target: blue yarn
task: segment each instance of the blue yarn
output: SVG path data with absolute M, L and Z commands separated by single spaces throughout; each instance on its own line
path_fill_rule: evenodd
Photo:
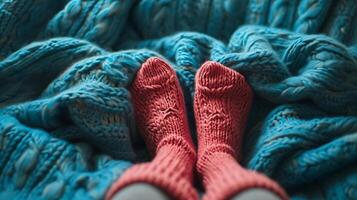
M 24 125 L 14 117 L 7 115 L 1 115 L 0 120 L 0 139 L 1 143 L 0 162 L 0 172 L 1 176 L 0 183 L 1 196 L 12 199 L 36 199 L 40 198 L 45 199 L 71 198 L 80 199 L 101 199 L 109 186 L 118 177 L 130 166 L 129 162 L 118 160 L 113 160 L 105 155 L 96 153 L 90 145 L 83 143 L 70 143 L 52 136 L 50 133 L 43 130 L 31 128 Z
M 214 0 L 197 1 L 185 0 L 148 0 L 126 1 L 104 0 L 93 1 L 83 0 L 38 1 L 20 0 L 4 0 L 0 4 L 0 199 L 102 199 L 112 183 L 133 163 L 149 159 L 136 128 L 129 89 L 136 72 L 145 60 L 155 55 L 167 60 L 176 71 L 184 92 L 193 138 L 195 134 L 193 111 L 194 79 L 195 73 L 206 60 L 217 61 L 243 74 L 253 88 L 255 96 L 244 143 L 244 155 L 243 164 L 248 168 L 262 172 L 279 182 L 293 199 L 357 199 L 357 173 L 356 169 L 357 143 L 357 30 L 357 5 L 355 0 L 304 0 L 300 1 Z

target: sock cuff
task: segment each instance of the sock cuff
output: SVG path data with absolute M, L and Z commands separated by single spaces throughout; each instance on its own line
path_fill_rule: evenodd
M 235 195 L 248 189 L 258 188 L 262 188 L 270 191 L 274 193 L 278 196 L 283 200 L 287 200 L 289 198 L 288 197 L 284 190 L 274 181 L 270 179 L 264 175 L 254 171 L 245 170 L 247 171 L 237 171 L 232 173 L 236 173 L 238 174 L 234 176 L 241 176 L 240 180 L 236 179 L 235 188 L 234 186 L 231 190 L 223 191 L 225 190 L 222 191 L 227 193 L 223 195 L 224 197 L 223 199 L 229 198 L 235 196 Z M 227 176 L 233 177 L 235 177 L 231 175 Z
M 107 193 L 106 198 L 108 200 L 112 198 L 118 191 L 134 183 L 147 183 L 157 187 L 175 199 L 182 200 L 198 200 L 198 195 L 192 183 L 193 169 L 195 155 L 192 154 L 181 147 L 174 145 L 167 144 L 161 147 L 153 161 L 146 163 L 135 165 L 127 170 L 122 177 L 121 177 L 115 182 Z
M 270 179 L 264 175 L 257 172 L 248 170 L 238 165 L 232 156 L 230 160 L 226 159 L 218 158 L 217 161 L 209 161 L 211 168 L 206 170 L 205 179 L 207 186 L 207 192 L 204 199 L 207 200 L 222 200 L 231 198 L 236 195 L 248 189 L 258 188 L 262 188 L 270 191 L 274 193 L 278 196 L 283 200 L 287 200 L 288 197 L 284 190 L 274 181 Z
M 157 166 L 138 166 L 134 166 L 127 171 L 118 181 L 114 183 L 106 195 L 106 199 L 109 200 L 119 191 L 124 188 L 132 184 L 139 183 L 147 183 L 156 187 L 160 189 L 168 195 L 175 199 L 182 200 L 198 200 L 198 195 L 192 185 L 188 180 L 185 180 L 180 177 L 175 176 L 175 173 L 168 174 L 164 174 Z

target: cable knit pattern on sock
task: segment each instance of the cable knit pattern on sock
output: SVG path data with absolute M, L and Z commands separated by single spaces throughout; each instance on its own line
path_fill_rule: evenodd
M 107 198 L 108 200 L 120 189 L 133 183 L 140 182 L 146 182 L 154 185 L 164 190 L 169 195 L 176 199 L 183 200 L 193 200 L 198 199 L 198 195 L 192 185 L 193 177 L 193 169 L 196 155 L 190 137 L 183 96 L 178 80 L 174 71 L 163 61 L 157 58 L 151 58 L 145 62 L 139 71 L 131 89 L 137 122 L 141 133 L 150 151 L 155 157 L 152 162 L 136 165 L 127 171 L 113 186 L 108 193 Z
M 256 172 L 246 170 L 237 163 L 236 158 L 241 158 L 240 149 L 245 126 L 252 99 L 252 92 L 244 77 L 238 73 L 216 62 L 206 62 L 200 69 L 196 76 L 196 90 L 194 102 L 195 113 L 198 135 L 198 156 L 197 169 L 202 177 L 206 192 L 204 200 L 222 200 L 227 199 L 248 188 L 252 188 L 261 187 L 272 191 L 284 199 L 288 199 L 283 190 L 274 182 L 266 177 Z

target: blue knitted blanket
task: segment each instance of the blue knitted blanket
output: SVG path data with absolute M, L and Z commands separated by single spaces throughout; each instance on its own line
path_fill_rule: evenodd
M 192 105 L 194 74 L 205 60 L 215 60 L 243 74 L 254 90 L 255 98 L 244 141 L 244 166 L 262 172 L 279 182 L 288 192 L 292 199 L 357 199 L 357 4 L 354 0 L 140 0 L 3 0 L 0 3 L 0 199 L 102 199 L 112 183 L 132 164 L 149 159 L 144 145 L 136 130 L 132 106 L 128 89 L 136 72 L 143 62 L 150 57 L 157 56 L 164 58 L 175 68 L 183 88 L 190 119 L 193 137 L 195 137 Z

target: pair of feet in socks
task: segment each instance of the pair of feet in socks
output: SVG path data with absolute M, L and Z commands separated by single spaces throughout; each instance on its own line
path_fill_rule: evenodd
M 237 161 L 241 156 L 241 146 L 244 130 L 251 104 L 253 94 L 244 77 L 240 74 L 218 63 L 208 61 L 200 68 L 196 75 L 194 106 L 195 116 L 198 138 L 198 149 L 197 154 L 191 138 L 188 124 L 183 94 L 174 70 L 167 64 L 158 58 L 151 58 L 146 61 L 138 72 L 131 88 L 132 99 L 134 105 L 135 115 L 140 132 L 148 148 L 154 157 L 151 162 L 134 165 L 123 174 L 107 193 L 107 199 L 111 199 L 118 191 L 136 184 L 146 183 L 160 189 L 173 199 L 184 200 L 194 200 L 199 199 L 198 194 L 193 185 L 194 173 L 196 169 L 205 189 L 204 200 L 218 200 L 231 199 L 238 194 L 250 189 L 259 188 L 272 193 L 279 199 L 288 199 L 287 195 L 279 185 L 265 176 L 256 172 L 247 170 L 240 166 Z

